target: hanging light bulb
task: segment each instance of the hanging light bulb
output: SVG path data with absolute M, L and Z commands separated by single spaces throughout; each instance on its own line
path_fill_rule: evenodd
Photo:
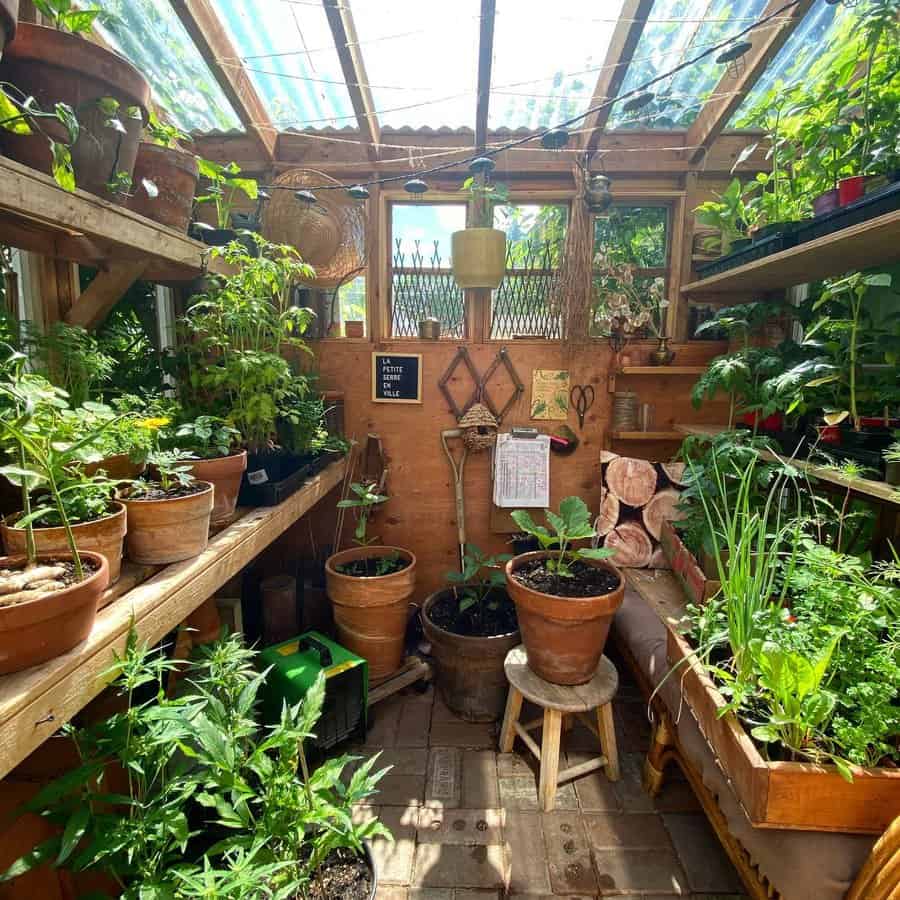
M 655 99 L 655 95 L 650 92 L 643 92 L 628 99 L 623 105 L 623 111 L 630 113 L 637 111 L 645 107 Z
M 748 41 L 737 41 L 720 53 L 716 58 L 715 63 L 727 65 L 729 74 L 733 78 L 739 77 L 746 69 L 744 58 L 747 52 L 752 48 L 752 44 Z
M 544 148 L 550 150 L 558 150 L 564 147 L 568 143 L 569 137 L 569 132 L 564 128 L 560 127 L 548 131 L 541 136 L 541 143 Z
M 364 185 L 358 184 L 350 187 L 347 192 L 350 197 L 355 200 L 364 201 L 370 197 L 370 192 Z
M 303 189 L 295 192 L 294 197 L 301 202 L 306 204 L 308 208 L 315 204 L 317 201 L 315 194 L 309 190 Z
M 428 185 L 422 179 L 412 178 L 405 182 L 404 186 L 404 190 L 409 193 L 415 195 L 420 195 L 425 193 L 428 189 Z
M 468 171 L 474 175 L 482 173 L 489 174 L 495 169 L 496 163 L 491 157 L 478 157 L 469 164 Z

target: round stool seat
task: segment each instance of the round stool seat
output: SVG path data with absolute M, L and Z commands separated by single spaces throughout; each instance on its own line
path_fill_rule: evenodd
M 508 680 L 525 698 L 545 709 L 549 708 L 566 713 L 587 712 L 610 703 L 618 690 L 618 676 L 616 668 L 606 656 L 602 657 L 592 679 L 585 684 L 570 686 L 552 684 L 541 678 L 528 667 L 526 650 L 523 644 L 509 651 L 505 659 L 504 668 Z

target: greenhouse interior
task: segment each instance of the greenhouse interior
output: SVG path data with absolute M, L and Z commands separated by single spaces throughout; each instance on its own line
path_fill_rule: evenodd
M 0 900 L 574 900 L 618 896 L 650 900 L 900 900 L 900 0 L 407 0 L 0 0 L 0 814 Z

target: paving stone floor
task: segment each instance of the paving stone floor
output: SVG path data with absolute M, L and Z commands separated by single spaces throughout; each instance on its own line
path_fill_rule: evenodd
M 519 741 L 513 754 L 496 753 L 496 726 L 466 723 L 453 715 L 431 687 L 424 693 L 409 692 L 378 703 L 362 754 L 382 750 L 381 763 L 394 765 L 369 806 L 355 810 L 360 817 L 378 814 L 395 836 L 394 844 L 379 839 L 374 848 L 379 868 L 378 900 L 486 900 L 511 896 L 535 900 L 565 897 L 572 900 L 622 895 L 649 900 L 685 896 L 701 900 L 738 900 L 745 897 L 738 877 L 717 840 L 687 782 L 674 769 L 661 795 L 652 801 L 640 787 L 641 765 L 650 735 L 645 706 L 633 684 L 622 683 L 614 707 L 623 778 L 613 785 L 599 771 L 559 787 L 556 811 L 545 815 L 538 810 L 536 767 Z M 593 735 L 578 723 L 563 739 L 564 765 L 576 764 L 595 748 Z

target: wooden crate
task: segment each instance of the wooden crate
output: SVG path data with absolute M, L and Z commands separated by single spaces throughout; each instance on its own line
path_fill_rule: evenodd
M 720 590 L 720 582 L 707 576 L 698 562 L 681 540 L 676 530 L 671 522 L 664 522 L 660 533 L 660 544 L 673 572 L 683 589 L 689 602 L 699 605 L 704 604 Z
M 769 762 L 764 759 L 736 716 L 730 712 L 720 716 L 719 711 L 727 704 L 686 641 L 673 627 L 667 626 L 667 651 L 670 664 L 679 666 L 671 677 L 677 679 L 685 700 L 730 782 L 740 803 L 754 827 L 873 834 L 881 834 L 900 813 L 900 769 L 855 769 L 852 784 L 842 778 L 834 766 L 787 762 Z

